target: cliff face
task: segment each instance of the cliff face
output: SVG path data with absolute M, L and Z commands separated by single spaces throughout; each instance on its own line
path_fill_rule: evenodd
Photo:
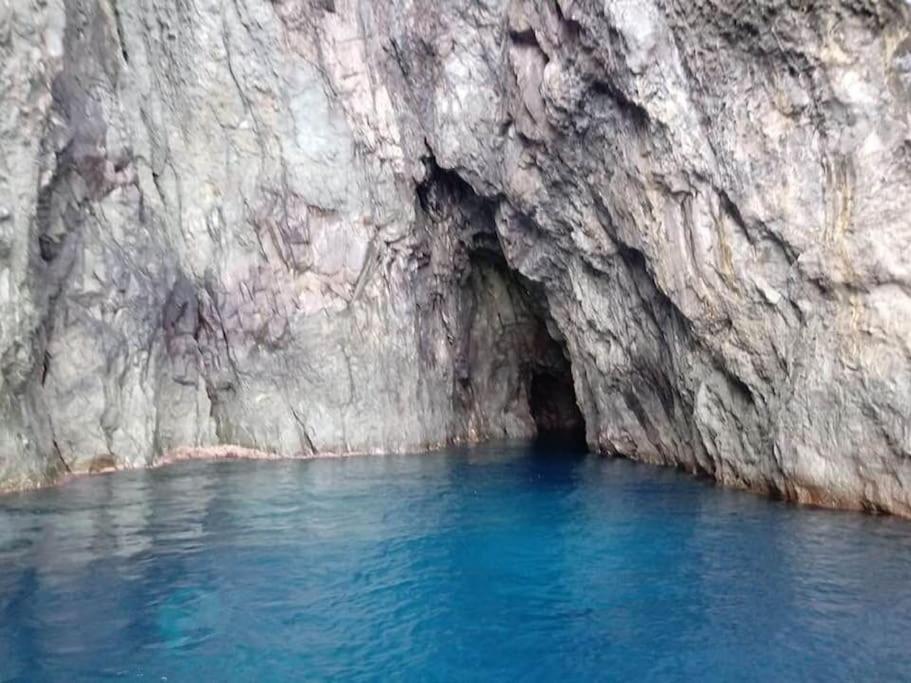
M 3 113 L 0 136 L 0 482 L 11 488 L 52 480 L 69 470 L 148 465 L 180 448 L 229 444 L 282 454 L 406 450 L 461 440 L 521 436 L 574 423 L 573 388 L 591 446 L 603 451 L 707 473 L 722 482 L 814 502 L 911 514 L 911 6 L 903 0 L 139 0 L 13 0 L 0 8 Z

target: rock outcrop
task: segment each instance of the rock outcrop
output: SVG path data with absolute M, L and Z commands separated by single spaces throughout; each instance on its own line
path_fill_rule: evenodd
M 578 423 L 577 400 L 590 446 L 604 452 L 706 473 L 721 482 L 821 504 L 911 514 L 911 5 L 901 0 L 45 0 L 12 0 L 0 6 L 0 151 L 0 482 L 9 489 L 52 481 L 69 471 L 150 465 L 185 449 L 229 445 L 283 454 L 399 451 L 494 437 L 519 437 Z

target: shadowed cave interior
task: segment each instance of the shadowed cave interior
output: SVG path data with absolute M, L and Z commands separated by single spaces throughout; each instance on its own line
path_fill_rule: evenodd
M 578 405 L 569 364 L 567 360 L 565 370 L 558 373 L 551 369 L 544 370 L 532 374 L 530 385 L 529 406 L 533 418 L 537 427 L 539 440 L 554 441 L 564 441 L 573 445 L 585 444 L 585 426 L 584 419 Z
M 501 391 L 512 391 L 519 401 L 528 402 L 519 409 L 533 419 L 539 442 L 576 448 L 585 446 L 585 424 L 575 391 L 571 365 L 565 344 L 551 315 L 543 285 L 527 278 L 510 266 L 503 250 L 496 227 L 497 199 L 479 196 L 456 171 L 440 168 L 432 156 L 425 159 L 426 178 L 417 188 L 418 203 L 426 219 L 428 262 L 433 262 L 433 254 L 447 252 L 434 249 L 435 240 L 454 238 L 457 244 L 454 267 L 460 292 L 456 306 L 460 332 L 456 365 L 457 391 L 465 406 L 471 406 L 478 395 L 495 395 Z

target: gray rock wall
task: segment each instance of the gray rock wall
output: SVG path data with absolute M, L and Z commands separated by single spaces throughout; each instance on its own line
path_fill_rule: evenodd
M 590 445 L 602 451 L 706 473 L 725 483 L 817 503 L 911 514 L 911 5 L 901 0 L 363 0 L 12 0 L 0 5 L 0 70 L 0 481 L 9 488 L 51 481 L 68 471 L 151 465 L 178 449 L 228 444 L 284 454 L 408 450 L 462 440 L 532 436 L 541 414 L 565 415 L 560 408 L 534 410 L 534 377 L 571 374 Z

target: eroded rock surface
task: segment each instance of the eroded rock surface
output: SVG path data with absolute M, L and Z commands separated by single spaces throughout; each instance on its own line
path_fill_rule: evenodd
M 0 150 L 0 482 L 10 488 L 46 482 L 72 471 L 149 465 L 185 448 L 231 445 L 284 454 L 408 450 L 457 441 L 527 436 L 575 419 L 570 405 L 540 398 L 575 392 L 590 445 L 602 451 L 706 473 L 724 483 L 824 504 L 911 514 L 911 5 L 901 0 L 220 0 L 12 0 L 0 5 Z

